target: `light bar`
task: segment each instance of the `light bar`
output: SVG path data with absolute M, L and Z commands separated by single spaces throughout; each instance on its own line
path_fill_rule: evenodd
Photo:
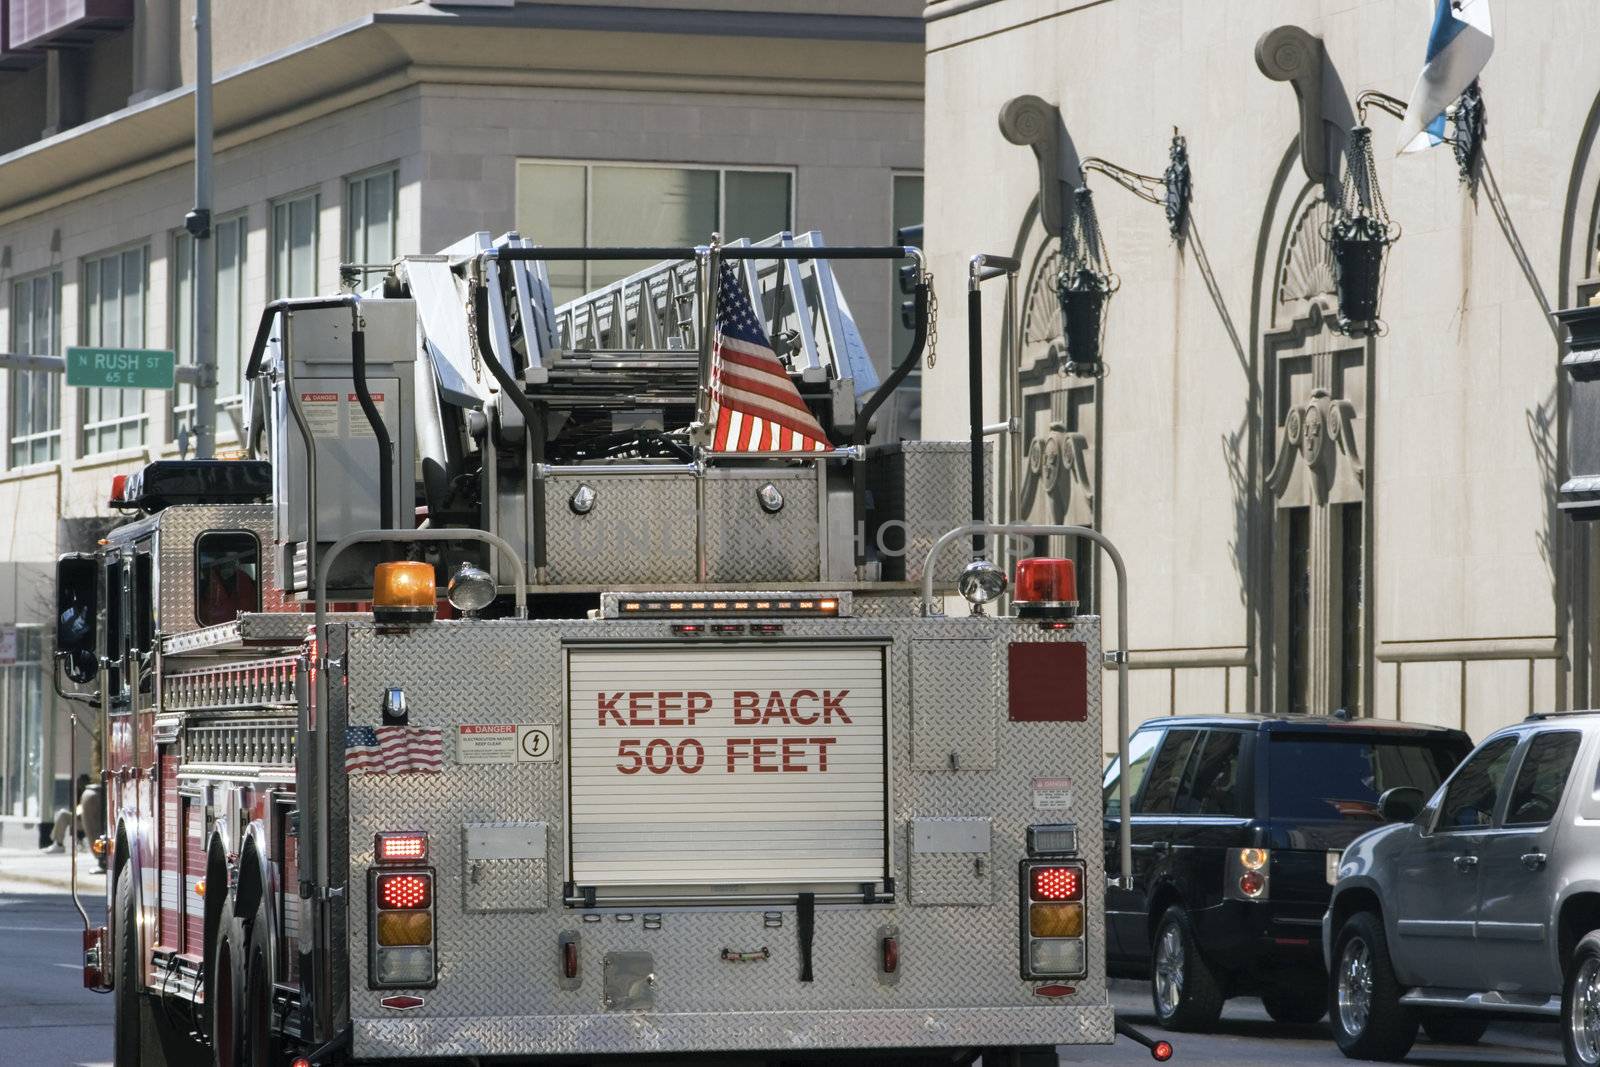
M 628 594 L 608 593 L 602 595 L 601 617 L 606 619 L 708 617 L 847 617 L 851 611 L 848 594 L 763 592 L 758 593 L 680 594 Z

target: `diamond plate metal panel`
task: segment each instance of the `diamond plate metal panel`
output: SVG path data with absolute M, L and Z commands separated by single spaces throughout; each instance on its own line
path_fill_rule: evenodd
M 910 643 L 913 766 L 920 770 L 990 770 L 995 766 L 997 726 L 1003 713 L 987 714 L 995 705 L 994 695 L 1005 691 L 1000 674 L 998 647 L 992 639 L 912 639 Z
M 944 905 L 988 905 L 993 903 L 992 864 L 986 854 L 936 853 L 920 853 L 912 852 L 909 875 L 911 903 L 917 906 Z
M 463 904 L 465 911 L 475 913 L 544 911 L 548 906 L 549 876 L 545 857 L 521 856 L 515 857 L 475 854 L 471 841 L 474 830 L 522 829 L 543 844 L 547 831 L 545 823 L 496 823 L 470 823 L 462 828 Z
M 196 617 L 196 539 L 207 530 L 242 530 L 255 534 L 261 546 L 260 570 L 256 579 L 265 611 L 281 606 L 274 567 L 277 554 L 272 551 L 272 507 L 269 503 L 239 505 L 179 505 L 162 510 L 157 519 L 157 583 L 159 598 L 157 627 L 164 634 L 176 634 L 199 629 L 202 625 Z
M 696 479 L 690 474 L 606 476 L 599 470 L 590 477 L 560 476 L 548 480 L 545 506 L 548 571 L 551 584 L 616 586 L 643 583 L 690 583 L 696 579 Z M 572 493 L 584 483 L 596 491 L 592 510 L 580 516 L 568 505 Z
M 791 581 L 811 582 L 820 580 L 821 557 L 817 475 L 814 470 L 789 471 L 715 472 L 705 479 L 707 580 L 720 584 L 743 582 L 772 583 Z M 781 492 L 784 502 L 780 511 L 771 515 L 763 509 L 758 499 L 758 489 L 769 482 Z
M 896 442 L 868 448 L 868 484 L 871 501 L 867 526 L 876 540 L 873 549 L 882 554 L 884 579 L 921 581 L 927 553 L 941 534 L 970 521 L 971 470 L 969 445 L 964 442 L 918 440 Z M 970 557 L 954 545 L 941 557 L 938 582 L 951 586 Z M 993 486 L 994 448 L 985 444 L 985 484 Z
M 1038 1044 L 1110 1042 L 1113 1022 L 1103 975 L 1104 913 L 1091 901 L 1088 937 L 1091 976 L 1065 1001 L 1043 1002 L 1019 976 L 1017 880 L 1004 875 L 1023 857 L 1025 828 L 1037 819 L 1027 783 L 1036 776 L 1097 783 L 1101 771 L 1100 672 L 1089 675 L 1091 715 L 1085 723 L 999 723 L 993 770 L 930 773 L 912 767 L 911 641 L 1040 640 L 1038 629 L 1007 619 L 785 619 L 785 635 L 799 640 L 888 638 L 893 867 L 912 894 L 893 904 L 818 906 L 813 954 L 816 981 L 801 984 L 794 905 L 617 909 L 588 912 L 559 904 L 535 914 L 468 913 L 458 886 L 466 876 L 458 850 L 439 852 L 439 981 L 422 1006 L 402 1015 L 382 1007 L 366 979 L 366 877 L 373 832 L 400 827 L 426 829 L 436 841 L 454 841 L 465 821 L 544 820 L 551 827 L 547 892 L 558 893 L 568 861 L 563 730 L 556 736 L 556 763 L 461 766 L 453 761 L 454 723 L 560 721 L 564 714 L 562 640 L 672 640 L 668 620 L 443 622 L 402 634 L 377 634 L 370 625 L 351 625 L 348 657 L 350 722 L 374 722 L 384 686 L 406 686 L 413 724 L 445 728 L 447 765 L 441 775 L 359 776 L 349 780 L 349 992 L 356 1056 L 377 1058 L 744 1049 Z M 991 866 L 999 866 L 989 905 L 916 905 L 908 822 L 925 817 L 982 817 L 992 820 Z M 654 1011 L 605 1011 L 600 977 L 606 953 L 649 952 L 658 978 Z M 891 987 L 877 982 L 876 937 L 886 923 L 900 929 L 902 980 Z M 565 990 L 559 977 L 560 937 L 581 929 L 580 967 L 589 980 Z M 1070 812 L 1050 814 L 1092 828 L 1100 819 L 1098 790 L 1080 788 Z M 1090 662 L 1099 661 L 1097 622 L 1087 619 L 1045 640 L 1085 641 Z M 1004 688 L 980 694 L 972 711 L 997 722 L 1004 716 Z M 1105 884 L 1098 847 L 1084 855 L 1091 887 Z M 762 962 L 727 963 L 722 951 L 751 952 L 770 950 Z

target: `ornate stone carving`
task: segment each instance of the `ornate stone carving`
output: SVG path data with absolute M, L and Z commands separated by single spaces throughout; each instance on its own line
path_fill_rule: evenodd
M 1324 235 L 1332 216 L 1332 209 L 1322 194 L 1318 191 L 1306 202 L 1294 223 L 1280 264 L 1277 297 L 1279 305 L 1290 305 L 1297 301 L 1313 301 L 1336 293 L 1336 285 L 1331 247 Z
M 1048 237 L 1036 254 L 1023 295 L 1020 360 L 1024 454 L 1016 494 L 1018 520 L 1046 523 L 1094 524 L 1093 404 L 1095 383 L 1067 377 L 1060 305 L 1055 288 L 1061 265 L 1060 241 Z
M 999 115 L 999 126 L 1004 137 L 1012 143 L 1031 147 L 1037 159 L 1040 179 L 1040 219 L 1047 233 L 1058 236 L 1062 230 L 1062 208 L 1066 191 L 1061 171 L 1062 165 L 1061 121 L 1058 108 L 1032 94 L 1015 97 L 1004 105 Z
M 1337 475 L 1337 465 L 1346 464 L 1358 485 L 1364 485 L 1364 469 L 1357 447 L 1355 425 L 1358 414 L 1353 404 L 1346 400 L 1332 398 L 1326 389 L 1313 389 L 1310 401 L 1287 411 L 1282 428 L 1282 442 L 1273 467 L 1267 476 L 1267 486 L 1280 500 L 1289 488 L 1297 462 L 1302 462 L 1309 473 L 1317 504 L 1327 504 L 1329 488 Z
M 1296 93 L 1300 108 L 1300 142 L 1302 166 L 1308 178 L 1315 182 L 1322 182 L 1329 174 L 1327 144 L 1323 129 L 1323 77 L 1324 51 L 1322 41 L 1298 26 L 1284 25 L 1266 33 L 1258 41 L 1255 52 L 1257 66 L 1268 79 L 1290 82 Z

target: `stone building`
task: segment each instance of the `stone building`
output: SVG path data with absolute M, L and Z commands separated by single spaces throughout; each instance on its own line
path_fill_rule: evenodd
M 705 240 L 712 230 L 761 236 L 783 229 L 820 229 L 832 243 L 880 243 L 921 214 L 922 26 L 917 0 L 464 0 L 432 4 L 387 0 L 213 0 L 219 397 L 225 412 L 239 408 L 241 357 L 268 299 L 335 291 L 341 263 L 384 264 L 398 254 L 435 251 L 477 230 L 520 230 L 541 243 L 682 244 Z M 192 250 L 182 222 L 192 203 L 193 0 L 0 0 L 0 351 L 55 354 L 74 344 L 176 349 L 180 361 L 193 359 Z M 51 560 L 98 537 L 112 475 L 175 452 L 193 400 L 179 393 L 67 389 L 47 373 L 0 374 L 0 833 L 0 844 L 25 837 L 69 794 L 65 715 L 56 714 L 45 663 Z M 894 318 L 890 271 L 841 267 L 870 351 L 885 361 Z M 554 277 L 559 297 L 606 280 L 595 269 Z M 18 626 L 21 666 L 5 666 L 5 631 Z M 221 418 L 218 443 L 228 449 L 233 421 Z
M 1528 0 L 1493 4 L 1496 51 L 1480 81 L 1488 118 L 1481 161 L 1464 181 L 1451 145 L 1395 158 L 1399 119 L 1369 106 L 1379 191 L 1402 235 L 1389 250 L 1379 332 L 1356 337 L 1339 331 L 1328 229 L 1363 91 L 1407 98 L 1422 66 L 1434 5 L 1405 0 L 937 0 L 926 7 L 927 202 L 946 349 L 924 378 L 923 425 L 929 436 L 961 435 L 968 422 L 964 335 L 969 254 L 985 252 L 1021 258 L 1015 307 L 1007 314 L 1003 282 L 984 283 L 986 422 L 1000 419 L 1001 352 L 1015 344 L 1020 367 L 1016 456 L 1037 445 L 1053 489 L 1023 510 L 1037 518 L 1090 522 L 1118 542 L 1130 565 L 1134 714 L 1332 711 L 1465 727 L 1475 738 L 1534 711 L 1592 705 L 1596 671 L 1594 532 L 1557 512 L 1554 490 L 1564 477 L 1562 343 L 1546 311 L 1585 302 L 1600 286 L 1596 256 L 1600 32 L 1584 0 Z M 1068 374 L 1055 288 L 1063 245 L 1052 218 L 1081 218 L 1073 192 L 1086 178 L 1111 268 L 1121 283 L 1107 310 L 1103 378 Z M 1117 168 L 1161 179 L 1177 132 L 1183 136 L 1194 196 L 1176 239 L 1161 207 L 1168 183 L 1141 181 Z M 1108 570 L 1092 575 L 1092 600 L 1113 603 Z

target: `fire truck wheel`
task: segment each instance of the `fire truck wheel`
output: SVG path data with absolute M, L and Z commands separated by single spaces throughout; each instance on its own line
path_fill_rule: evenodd
M 114 893 L 115 923 L 112 937 L 113 943 L 114 1055 L 116 1067 L 139 1067 L 142 1047 L 141 1006 L 136 986 L 137 939 L 131 935 L 137 929 L 133 895 L 133 878 L 129 868 L 125 866 L 117 874 Z
M 244 1015 L 244 962 L 247 945 L 244 928 L 234 914 L 232 897 L 224 905 L 219 923 L 217 939 L 208 968 L 213 974 L 212 990 L 213 1001 L 210 1007 L 210 1041 L 213 1067 L 241 1067 L 243 1044 L 242 1022 Z
M 1200 951 L 1188 917 L 1180 906 L 1172 906 L 1164 913 L 1156 929 L 1152 947 L 1152 999 L 1159 1024 L 1166 1029 L 1190 1031 L 1210 1029 L 1219 1018 L 1224 1000 L 1222 988 Z
M 268 915 L 264 900 L 258 907 L 249 929 L 247 961 L 244 968 L 242 1035 L 245 1052 L 243 1063 L 249 1067 L 281 1067 L 283 1060 L 280 1038 L 272 1031 L 272 974 Z

